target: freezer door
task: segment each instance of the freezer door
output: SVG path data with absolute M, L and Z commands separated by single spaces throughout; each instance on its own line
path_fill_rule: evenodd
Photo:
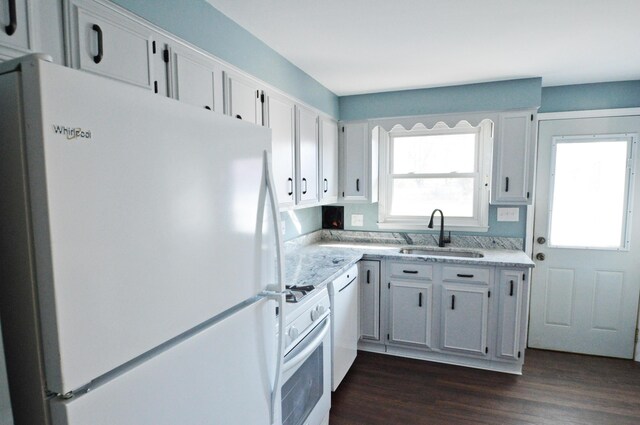
M 261 301 L 224 320 L 190 339 L 155 357 L 100 387 L 76 398 L 65 401 L 57 400 L 50 402 L 54 425 L 168 425 L 185 424 L 194 425 L 233 424 L 270 425 L 269 408 L 275 361 L 275 303 L 271 301 Z M 280 415 L 278 411 L 275 423 L 280 423 Z
M 275 262 L 273 236 L 273 220 L 263 215 L 267 201 L 263 153 L 270 148 L 270 130 L 148 93 L 140 88 L 43 62 L 23 71 L 29 178 L 35 254 L 48 390 L 63 394 L 77 388 L 237 304 L 256 295 L 275 279 L 274 274 L 265 275 L 266 265 Z

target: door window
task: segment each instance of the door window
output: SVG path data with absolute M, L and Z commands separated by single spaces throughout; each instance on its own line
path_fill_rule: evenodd
M 629 242 L 628 234 L 632 188 L 634 136 L 624 135 L 604 135 L 602 136 L 566 136 L 553 138 L 552 159 L 549 245 L 553 247 L 604 249 L 627 249 Z

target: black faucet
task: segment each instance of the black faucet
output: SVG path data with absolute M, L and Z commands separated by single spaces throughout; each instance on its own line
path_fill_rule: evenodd
M 449 236 L 445 239 L 444 232 L 444 215 L 441 209 L 434 209 L 434 211 L 432 212 L 428 226 L 428 228 L 433 229 L 433 219 L 436 212 L 439 212 L 441 216 L 440 231 L 438 245 L 440 247 L 445 247 L 445 243 L 451 243 L 451 233 L 449 230 Z

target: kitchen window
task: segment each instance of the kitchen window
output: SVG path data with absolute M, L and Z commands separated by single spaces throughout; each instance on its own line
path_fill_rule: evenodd
M 381 141 L 381 160 L 379 220 L 379 228 L 406 230 L 425 229 L 432 211 L 438 207 L 444 212 L 446 229 L 478 231 L 488 231 L 489 184 L 491 164 L 492 122 L 487 119 L 474 127 L 464 120 L 453 128 L 439 122 L 431 130 L 419 125 L 410 130 L 398 127 L 382 134 Z

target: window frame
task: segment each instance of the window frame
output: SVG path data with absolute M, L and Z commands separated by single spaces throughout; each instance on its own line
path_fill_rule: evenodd
M 420 124 L 408 130 L 401 126 L 395 126 L 389 131 L 380 131 L 385 135 L 380 140 L 380 160 L 378 224 L 379 229 L 414 230 L 426 230 L 431 211 L 425 211 L 425 215 L 409 216 L 391 215 L 391 204 L 393 193 L 393 181 L 397 178 L 408 178 L 409 174 L 397 174 L 392 173 L 393 159 L 393 144 L 395 138 L 400 137 L 476 133 L 475 169 L 473 173 L 440 173 L 410 174 L 414 178 L 423 178 L 474 177 L 474 204 L 472 217 L 457 217 L 447 216 L 445 211 L 445 227 L 449 230 L 487 232 L 489 228 L 489 206 L 490 184 L 492 165 L 492 151 L 494 124 L 490 119 L 484 119 L 477 126 L 473 126 L 466 121 L 461 121 L 452 128 L 443 122 L 438 122 L 431 130 Z M 376 127 L 372 131 L 379 131 Z

